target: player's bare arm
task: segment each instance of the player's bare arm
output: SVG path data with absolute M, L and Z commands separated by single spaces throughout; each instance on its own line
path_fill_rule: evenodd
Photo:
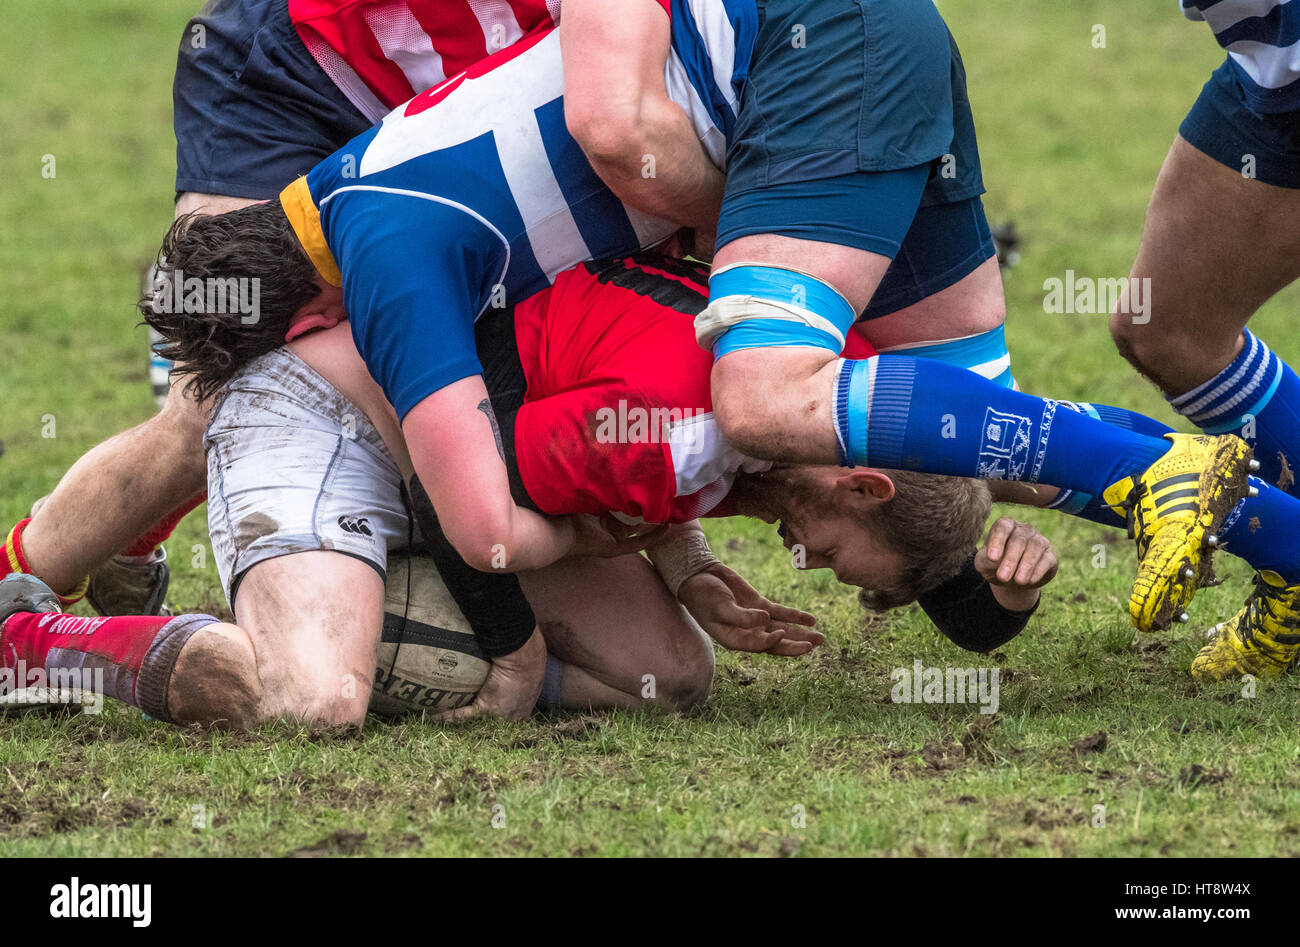
M 515 571 L 541 567 L 561 558 L 571 550 L 577 537 L 572 526 L 564 521 L 549 522 L 535 513 L 518 508 L 511 499 L 505 466 L 499 454 L 491 423 L 478 406 L 487 399 L 487 391 L 480 376 L 460 380 L 427 397 L 408 414 L 402 426 L 415 470 L 431 499 L 449 539 L 469 564 L 482 571 L 507 569 Z M 464 484 L 476 484 L 478 489 L 466 490 Z
M 832 404 L 836 355 L 827 349 L 795 345 L 777 347 L 745 348 L 722 356 L 714 363 L 712 384 L 715 411 L 724 433 L 741 451 L 790 463 L 837 464 Z M 721 248 L 714 258 L 714 270 L 750 264 L 784 268 L 813 277 L 834 288 L 856 313 L 865 307 L 890 262 L 887 258 L 858 249 L 772 234 L 738 238 Z
M 667 95 L 664 70 L 670 51 L 670 18 L 658 0 L 624 0 L 616 6 L 605 0 L 565 0 L 560 30 L 565 70 L 565 117 L 567 126 L 598 174 L 620 199 L 644 213 L 710 234 L 715 230 L 725 181 L 722 173 L 708 157 L 685 111 Z

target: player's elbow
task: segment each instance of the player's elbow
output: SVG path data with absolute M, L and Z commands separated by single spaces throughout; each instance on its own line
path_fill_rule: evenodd
M 448 530 L 448 538 L 466 564 L 476 570 L 484 572 L 513 571 L 510 563 L 514 561 L 518 547 L 509 518 L 505 517 L 486 517 L 481 520 L 456 531 Z
M 470 567 L 481 572 L 510 571 L 509 563 L 514 559 L 514 545 L 502 540 L 492 541 L 485 537 L 456 547 L 461 556 Z
M 719 430 L 730 445 L 741 452 L 753 456 L 763 456 L 764 433 L 762 423 L 755 408 L 755 404 L 749 397 L 742 385 L 727 385 L 719 386 L 715 384 L 713 395 L 713 411 Z
M 648 133 L 645 111 L 640 102 L 634 100 L 623 102 L 596 101 L 571 103 L 566 101 L 566 122 L 568 129 L 598 173 L 620 176 L 638 172 L 647 149 L 645 143 Z
M 711 378 L 713 414 L 720 432 L 731 446 L 743 453 L 763 457 L 768 456 L 764 448 L 772 433 L 765 419 L 764 404 L 772 392 L 763 393 L 756 380 L 769 377 L 771 373 L 751 371 L 756 358 L 742 358 L 751 353 L 739 353 L 719 360 L 715 364 Z

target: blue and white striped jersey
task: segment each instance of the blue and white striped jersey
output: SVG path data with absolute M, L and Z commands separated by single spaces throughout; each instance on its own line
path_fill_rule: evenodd
M 559 273 L 585 260 L 626 255 L 666 239 L 676 228 L 624 206 L 599 179 L 566 129 L 563 111 L 563 75 L 557 31 L 523 41 L 415 97 L 316 167 L 282 194 L 282 205 L 320 272 L 341 282 L 357 348 L 401 417 L 438 388 L 481 371 L 474 346 L 473 322 L 488 308 L 514 304 L 549 286 Z M 756 28 L 754 0 L 672 0 L 672 54 L 665 73 L 670 96 L 687 111 L 708 154 L 722 167 L 728 130 L 733 126 Z
M 1180 0 L 1181 9 L 1188 18 L 1207 22 L 1218 41 L 1227 51 L 1233 68 L 1244 88 L 1250 105 L 1259 111 L 1273 113 L 1300 110 L 1300 5 L 1290 0 Z
M 671 0 L 672 45 L 665 78 L 669 96 L 688 112 L 709 155 L 720 168 L 725 168 L 726 145 L 733 131 L 757 33 L 756 0 Z

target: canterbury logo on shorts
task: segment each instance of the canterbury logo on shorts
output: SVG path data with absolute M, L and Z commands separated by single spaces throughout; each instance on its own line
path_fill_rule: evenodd
M 362 517 L 353 517 L 344 515 L 339 517 L 337 521 L 340 528 L 347 532 L 369 536 L 373 535 L 366 518 Z

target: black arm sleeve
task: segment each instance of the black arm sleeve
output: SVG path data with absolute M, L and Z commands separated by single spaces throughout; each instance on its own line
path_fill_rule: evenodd
M 1011 611 L 997 601 L 987 580 L 975 569 L 973 553 L 958 574 L 930 592 L 918 597 L 918 604 L 943 634 L 961 648 L 976 652 L 989 652 L 1015 638 L 1023 629 L 1038 607 L 1038 603 L 1026 611 Z
M 501 657 L 515 652 L 528 641 L 536 625 L 534 614 L 522 591 L 516 575 L 507 572 L 487 573 L 474 569 L 467 564 L 445 536 L 428 495 L 417 477 L 412 476 L 409 493 L 411 511 L 419 526 L 426 546 L 449 592 L 469 623 L 483 652 L 488 658 Z

